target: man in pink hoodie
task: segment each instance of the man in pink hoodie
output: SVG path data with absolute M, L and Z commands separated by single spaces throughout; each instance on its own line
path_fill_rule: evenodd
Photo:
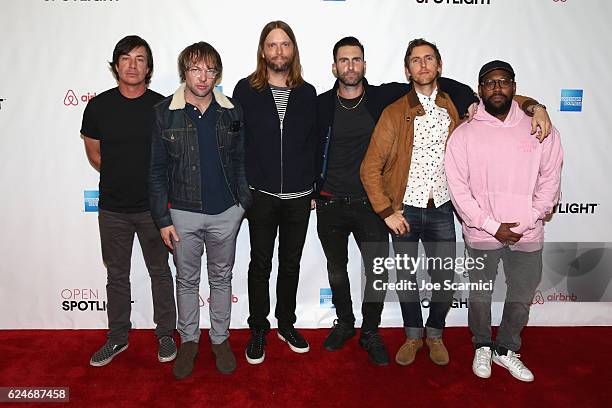
M 541 144 L 531 133 L 531 121 L 512 99 L 516 91 L 514 68 L 504 61 L 493 61 L 484 65 L 479 72 L 479 92 L 481 102 L 473 121 L 460 125 L 449 140 L 445 156 L 445 167 L 451 198 L 462 221 L 463 234 L 470 257 L 482 259 L 482 268 L 469 270 L 470 284 L 480 284 L 470 292 L 468 319 L 475 349 L 472 369 L 476 376 L 487 379 L 491 374 L 491 361 L 507 369 L 516 378 L 522 381 L 533 381 L 534 375 L 521 361 L 517 352 L 521 345 L 521 332 L 528 320 L 530 304 L 542 274 L 543 218 L 550 213 L 558 199 L 563 154 L 559 135 L 556 129 Z M 502 319 L 495 342 L 491 338 L 491 298 L 498 265 L 501 259 L 508 286 Z

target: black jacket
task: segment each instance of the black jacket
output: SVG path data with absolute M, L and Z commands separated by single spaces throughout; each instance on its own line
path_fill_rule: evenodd
M 174 95 L 164 99 L 154 107 L 155 115 L 152 137 L 149 198 L 152 217 L 159 229 L 173 224 L 168 207 L 169 203 L 181 208 L 191 210 L 199 210 L 203 208 L 201 190 L 200 157 L 197 130 L 196 126 L 184 111 L 185 104 L 183 84 Z M 216 136 L 218 149 L 226 182 L 236 204 L 240 203 L 245 210 L 251 205 L 252 198 L 245 175 L 244 131 L 242 113 L 240 106 L 215 90 L 214 96 L 219 106 L 219 116 L 216 127 Z
M 317 133 L 316 116 L 316 92 L 314 87 L 306 82 L 291 90 L 286 110 L 282 129 L 271 89 L 267 85 L 264 90 L 258 91 L 252 88 L 248 77 L 238 81 L 232 96 L 243 106 L 246 135 L 246 169 L 248 182 L 253 188 L 273 193 L 291 193 L 311 190 L 316 176 L 315 164 L 316 160 Z
M 334 120 L 335 104 L 338 86 L 337 79 L 332 89 L 318 96 L 318 107 L 317 111 L 318 127 L 317 159 L 317 179 L 316 186 L 318 190 L 324 185 L 329 158 L 328 154 L 331 137 L 333 133 L 332 129 Z M 395 82 L 383 84 L 377 86 L 368 84 L 365 78 L 363 80 L 367 97 L 365 103 L 366 109 L 377 123 L 384 109 L 390 104 L 409 92 L 412 88 L 412 84 L 399 83 Z M 464 117 L 467 113 L 470 105 L 478 102 L 478 98 L 469 86 L 448 78 L 440 77 L 438 81 L 439 88 L 450 96 L 460 116 Z

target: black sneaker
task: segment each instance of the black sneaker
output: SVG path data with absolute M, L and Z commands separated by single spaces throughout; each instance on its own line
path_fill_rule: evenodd
M 170 336 L 164 336 L 159 339 L 159 346 L 157 356 L 159 362 L 168 362 L 174 360 L 177 354 L 177 348 L 174 339 Z
M 90 360 L 90 365 L 96 367 L 100 367 L 110 363 L 115 356 L 128 348 L 128 343 L 122 344 L 114 344 L 109 340 L 95 353 L 93 355 Z
M 309 351 L 309 344 L 300 334 L 293 326 L 286 328 L 278 328 L 278 336 L 282 341 L 286 342 L 291 350 L 297 353 L 305 353 Z
M 251 336 L 247 345 L 245 352 L 246 358 L 248 363 L 253 364 L 259 364 L 263 362 L 265 358 L 265 343 L 266 345 L 265 337 L 267 333 L 267 329 L 251 329 Z
M 360 346 L 365 349 L 368 353 L 370 361 L 374 364 L 380 366 L 387 366 L 389 363 L 389 357 L 385 346 L 382 338 L 377 331 L 372 331 L 370 332 L 362 332 L 359 341 Z
M 353 325 L 336 320 L 335 319 L 333 327 L 331 331 L 325 340 L 323 344 L 324 348 L 329 351 L 335 351 L 343 347 L 344 343 L 355 335 L 355 330 Z

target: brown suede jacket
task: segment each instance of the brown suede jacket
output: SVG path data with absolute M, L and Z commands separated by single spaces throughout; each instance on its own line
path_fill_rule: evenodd
M 373 132 L 369 146 L 360 169 L 360 177 L 374 211 L 383 219 L 402 209 L 411 160 L 414 136 L 414 120 L 416 116 L 424 116 L 425 112 L 413 87 L 410 92 L 385 108 Z M 448 94 L 439 90 L 435 102 L 437 106 L 445 108 L 450 116 L 449 137 L 454 129 L 461 123 L 457 111 Z M 524 110 L 529 106 L 538 102 L 530 98 L 515 95 L 515 99 Z

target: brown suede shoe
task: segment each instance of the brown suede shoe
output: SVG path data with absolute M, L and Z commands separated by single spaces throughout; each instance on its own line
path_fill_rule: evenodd
M 414 362 L 417 351 L 422 348 L 423 344 L 422 339 L 414 339 L 408 338 L 398 351 L 396 355 L 395 361 L 400 365 L 405 366 L 412 364 Z
M 192 373 L 196 357 L 197 357 L 199 348 L 199 344 L 195 342 L 191 341 L 189 342 L 181 343 L 177 355 L 173 368 L 173 374 L 178 381 L 187 377 Z
M 231 374 L 236 368 L 236 360 L 228 340 L 226 339 L 223 343 L 216 345 L 212 343 L 212 352 L 214 353 L 216 360 L 216 366 L 219 371 L 223 374 Z
M 447 365 L 449 362 L 449 355 L 447 350 L 441 338 L 427 338 L 426 343 L 429 349 L 429 354 L 430 358 L 435 364 L 440 365 Z

